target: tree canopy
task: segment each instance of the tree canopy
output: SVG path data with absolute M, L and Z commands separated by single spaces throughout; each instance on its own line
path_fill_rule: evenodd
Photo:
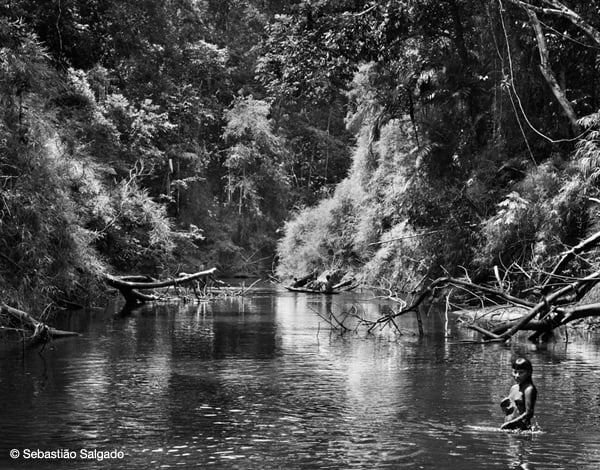
M 371 281 L 402 282 L 446 271 L 453 273 L 466 269 L 475 276 L 488 276 L 490 266 L 517 263 L 522 268 L 543 271 L 553 257 L 598 226 L 598 67 L 600 2 L 571 0 L 451 0 L 433 1 L 309 0 L 289 1 L 146 0 L 139 2 L 62 0 L 57 2 L 11 0 L 0 7 L 0 147 L 0 290 L 5 297 L 25 304 L 29 290 L 41 291 L 40 304 L 92 295 L 95 279 L 106 271 L 172 272 L 212 264 L 231 272 L 256 273 L 270 266 L 276 250 L 280 275 L 304 274 L 315 268 L 343 267 Z

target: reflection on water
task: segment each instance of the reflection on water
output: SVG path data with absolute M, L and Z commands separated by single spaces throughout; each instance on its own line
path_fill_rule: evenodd
M 539 352 L 530 350 L 525 342 L 506 345 L 461 344 L 457 341 L 470 334 L 450 323 L 450 336 L 446 339 L 444 315 L 432 312 L 425 320 L 426 337 L 418 338 L 415 318 L 406 316 L 399 320 L 400 333 L 387 330 L 374 335 L 333 333 L 316 312 L 342 314 L 353 306 L 366 315 L 376 315 L 386 306 L 357 294 L 326 297 L 266 291 L 254 297 L 198 305 L 145 307 L 124 318 L 113 314 L 117 309 L 72 316 L 61 325 L 83 332 L 83 336 L 54 343 L 43 355 L 6 346 L 0 352 L 0 467 L 79 468 L 82 462 L 9 460 L 9 449 L 123 450 L 125 462 L 109 461 L 114 468 L 218 467 L 223 468 L 597 468 L 600 462 L 600 389 L 597 384 L 600 367 L 600 345 L 594 339 L 566 344 L 558 340 Z M 534 363 L 534 378 L 540 394 L 536 416 L 543 433 L 508 434 L 497 430 L 502 418 L 498 403 L 511 386 L 510 359 L 516 353 L 527 354 Z M 86 461 L 86 468 L 107 468 L 107 461 Z

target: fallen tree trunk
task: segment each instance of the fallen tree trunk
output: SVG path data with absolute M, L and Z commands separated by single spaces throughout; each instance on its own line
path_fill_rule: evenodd
M 155 280 L 146 276 L 113 276 L 109 274 L 105 275 L 105 280 L 108 285 L 119 290 L 125 299 L 128 306 L 136 305 L 143 302 L 160 300 L 164 298 L 163 296 L 145 293 L 141 290 L 152 290 L 166 287 L 191 285 L 194 281 L 203 280 L 206 282 L 210 277 L 214 280 L 213 276 L 217 269 L 213 268 L 192 274 L 187 274 L 173 279 L 163 280 Z
M 455 286 L 473 294 L 478 293 L 484 295 L 484 300 L 492 297 L 501 299 L 512 305 L 528 308 L 527 313 L 520 318 L 506 323 L 490 332 L 479 325 L 469 325 L 470 328 L 479 332 L 483 335 L 485 340 L 491 342 L 506 341 L 519 331 L 527 330 L 536 332 L 529 339 L 536 342 L 542 334 L 551 332 L 555 328 L 566 324 L 573 320 L 589 316 L 600 316 L 600 304 L 571 307 L 562 307 L 566 303 L 572 303 L 580 300 L 591 287 L 600 281 L 600 270 L 590 275 L 564 286 L 545 296 L 535 304 L 529 301 L 506 293 L 500 290 L 458 279 L 448 277 L 438 278 L 419 294 L 411 304 L 392 315 L 387 315 L 378 319 L 375 324 L 386 323 L 391 321 L 396 317 L 412 311 L 416 311 L 425 300 L 435 295 L 436 290 L 449 286 Z M 546 318 L 552 311 L 553 315 Z
M 420 305 L 429 298 L 434 297 L 437 289 L 443 288 L 449 285 L 453 285 L 468 291 L 476 291 L 507 302 L 511 304 L 530 308 L 536 306 L 531 302 L 508 294 L 504 291 L 458 279 L 447 277 L 442 277 L 436 279 L 415 298 L 412 303 L 391 315 L 387 315 L 379 319 L 374 323 L 382 323 L 387 322 L 392 319 L 410 312 L 417 311 Z
M 551 333 L 555 328 L 566 325 L 571 322 L 593 316 L 600 316 L 600 303 L 589 304 L 567 308 L 556 309 L 544 318 L 537 320 L 532 320 L 520 327 L 520 330 L 534 331 L 536 333 L 530 339 L 534 341 L 541 335 L 547 333 Z M 518 325 L 521 320 L 517 319 L 504 322 L 495 327 L 491 332 L 498 337 Z M 467 327 L 481 333 L 487 338 L 488 331 L 476 325 L 470 325 Z
M 482 334 L 485 342 L 507 341 L 519 331 L 526 330 L 535 332 L 528 338 L 535 343 L 544 335 L 550 333 L 556 328 L 582 318 L 600 316 L 600 304 L 596 296 L 591 296 L 589 305 L 578 305 L 590 290 L 600 282 L 600 270 L 592 254 L 589 259 L 583 258 L 590 265 L 595 266 L 596 271 L 578 279 L 563 277 L 561 273 L 575 257 L 582 257 L 584 252 L 589 251 L 600 244 L 600 232 L 596 232 L 564 252 L 540 284 L 524 289 L 520 294 L 536 295 L 535 302 L 504 291 L 503 286 L 516 283 L 509 282 L 505 284 L 496 266 L 493 273 L 501 289 L 473 283 L 468 279 L 460 279 L 449 277 L 441 277 L 434 280 L 425 288 L 416 293 L 412 301 L 400 310 L 381 317 L 372 323 L 371 329 L 378 325 L 394 324 L 394 318 L 410 312 L 416 312 L 427 299 L 434 298 L 439 290 L 452 287 L 465 293 L 478 300 L 483 308 L 500 300 L 509 305 L 525 309 L 526 313 L 519 318 L 501 324 L 489 330 L 480 325 L 470 324 L 468 327 Z M 519 274 L 524 274 L 530 282 L 534 279 L 521 266 L 515 265 Z M 447 308 L 452 291 L 447 296 Z M 566 279 L 574 280 L 567 284 Z
M 525 328 L 534 318 L 535 316 L 539 315 L 539 319 L 541 320 L 550 312 L 552 304 L 571 291 L 581 292 L 578 288 L 582 286 L 588 286 L 593 283 L 597 282 L 600 277 L 600 271 L 598 271 L 572 284 L 566 286 L 546 296 L 536 305 L 529 311 L 529 313 L 520 319 L 512 326 L 498 337 L 492 339 L 497 340 L 504 340 L 508 339 L 518 331 Z
M 0 314 L 8 316 L 16 325 L 24 327 L 19 330 L 25 332 L 29 332 L 30 336 L 24 338 L 29 340 L 33 343 L 45 343 L 52 339 L 77 336 L 81 336 L 78 332 L 67 331 L 56 329 L 38 320 L 26 312 L 7 305 L 0 302 Z
M 302 287 L 306 286 L 309 282 L 317 278 L 317 272 L 311 272 L 311 273 L 307 275 L 300 278 L 294 278 L 294 282 L 293 282 L 291 287 Z

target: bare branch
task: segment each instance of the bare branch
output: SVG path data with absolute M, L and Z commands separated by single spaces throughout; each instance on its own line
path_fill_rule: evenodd
M 357 13 L 354 13 L 353 16 L 358 17 L 366 14 L 373 10 L 377 5 L 376 1 L 375 3 L 366 9 L 361 12 Z
M 600 241 L 600 232 L 596 232 L 596 233 L 582 241 L 577 245 L 573 247 L 565 253 L 548 276 L 545 281 L 542 285 L 542 291 L 546 288 L 551 280 L 557 277 L 557 276 L 567 263 L 569 261 L 576 255 L 584 251 L 597 245 Z
M 594 42 L 600 46 L 600 31 L 591 25 L 578 14 L 557 0 L 543 0 L 545 4 L 552 6 L 553 8 L 547 8 L 535 6 L 527 2 L 519 0 L 507 0 L 511 3 L 526 9 L 529 12 L 534 12 L 551 15 L 562 17 L 567 19 L 576 26 L 592 38 Z

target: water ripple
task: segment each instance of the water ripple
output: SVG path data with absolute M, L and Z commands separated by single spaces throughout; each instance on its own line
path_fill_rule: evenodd
M 441 319 L 432 314 L 426 321 L 427 338 L 407 335 L 393 340 L 327 335 L 312 308 L 328 308 L 324 301 L 313 299 L 309 309 L 305 297 L 287 295 L 187 307 L 158 306 L 114 322 L 93 324 L 84 338 L 58 343 L 42 358 L 33 355 L 20 364 L 13 360 L 0 360 L 0 442 L 3 449 L 21 448 L 32 443 L 48 450 L 53 447 L 121 449 L 127 454 L 126 468 L 216 467 L 221 468 L 515 468 L 526 464 L 533 468 L 570 468 L 593 469 L 600 467 L 600 390 L 595 384 L 600 373 L 600 344 L 589 342 L 550 345 L 546 350 L 533 352 L 517 341 L 510 348 L 500 345 L 463 345 L 448 343 L 439 329 Z M 540 393 L 536 416 L 544 432 L 517 435 L 498 431 L 502 417 L 497 403 L 511 385 L 510 358 L 516 354 L 528 354 L 535 364 L 534 379 Z M 414 319 L 402 319 L 401 329 L 414 328 Z M 89 462 L 90 468 L 103 468 L 101 463 Z

